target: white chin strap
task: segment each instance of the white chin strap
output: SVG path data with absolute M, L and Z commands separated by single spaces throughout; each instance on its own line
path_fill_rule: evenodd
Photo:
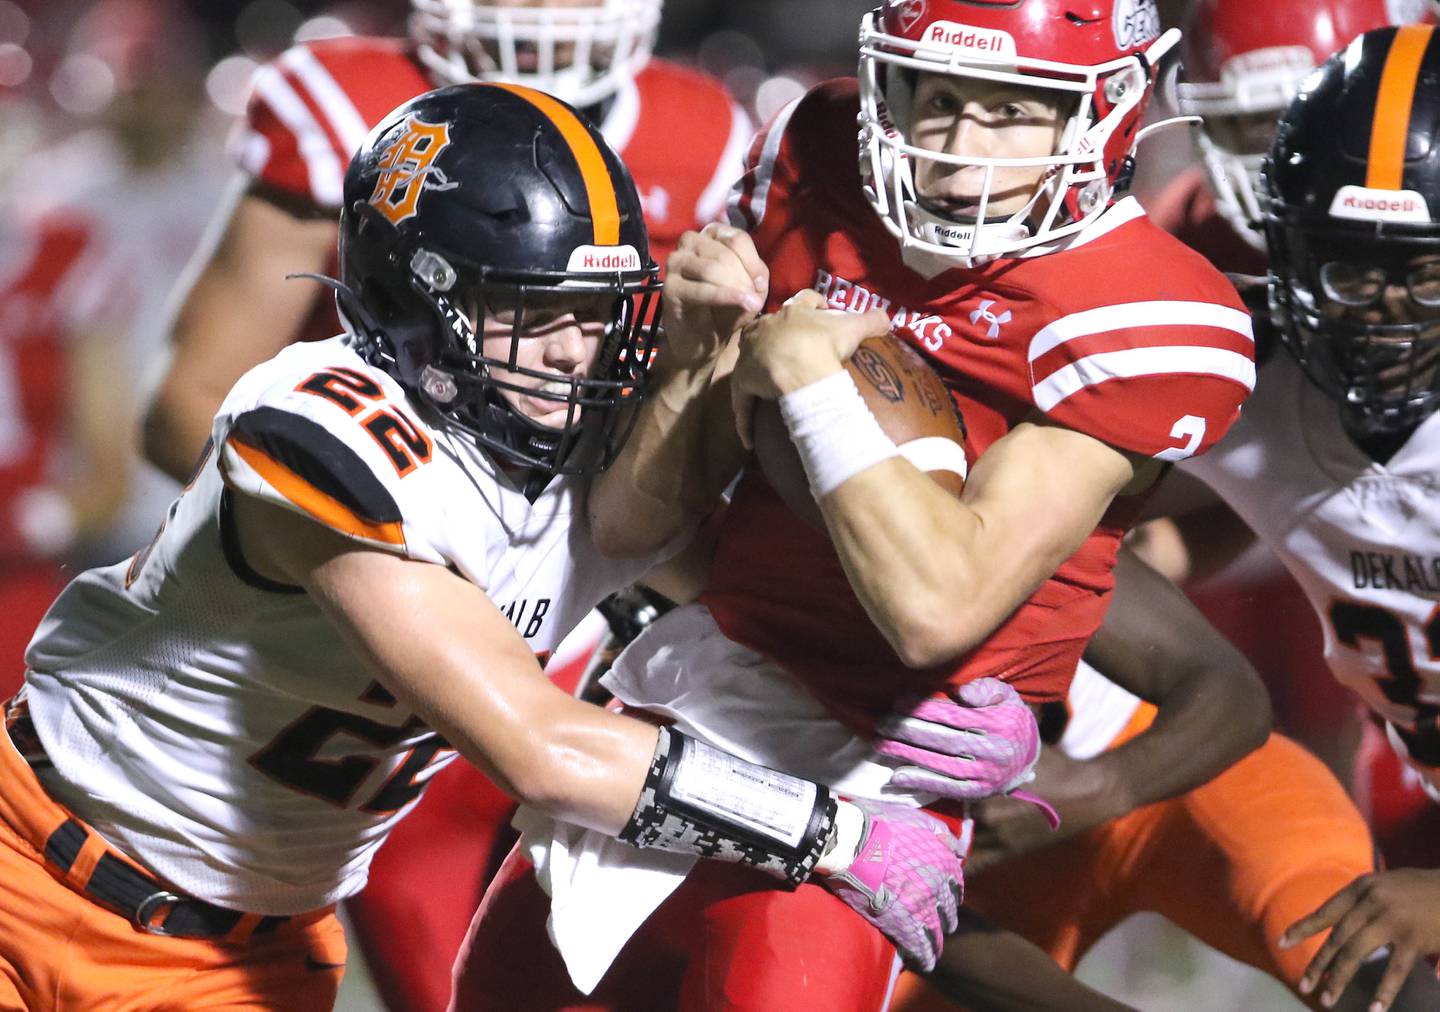
M 913 200 L 906 200 L 904 207 L 911 234 L 926 243 L 947 248 L 947 257 L 951 256 L 949 249 L 955 250 L 953 257 L 957 266 L 973 267 L 983 265 L 1014 249 L 1016 243 L 1029 239 L 1033 231 L 1018 216 L 1003 219 L 979 222 L 959 222 L 934 213 Z

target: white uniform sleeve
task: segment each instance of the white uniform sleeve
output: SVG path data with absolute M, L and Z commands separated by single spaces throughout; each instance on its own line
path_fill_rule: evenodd
M 448 565 L 448 553 L 433 535 L 443 530 L 437 523 L 435 490 L 427 479 L 434 448 L 430 434 L 390 380 L 347 355 L 337 356 L 337 365 L 317 367 L 314 355 L 285 355 L 249 373 L 226 400 L 213 428 L 223 478 L 231 490 L 299 513 L 359 543 L 422 561 Z M 283 367 L 287 364 L 310 363 L 301 369 Z

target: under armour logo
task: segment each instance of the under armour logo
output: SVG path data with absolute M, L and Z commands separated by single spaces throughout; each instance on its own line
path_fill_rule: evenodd
M 995 304 L 995 300 L 981 300 L 980 307 L 969 314 L 969 318 L 972 325 L 977 325 L 983 318 L 989 325 L 985 336 L 990 339 L 994 339 L 999 336 L 1001 326 L 1009 322 L 1012 318 L 1011 311 L 1005 310 L 998 315 L 991 312 L 989 308 Z

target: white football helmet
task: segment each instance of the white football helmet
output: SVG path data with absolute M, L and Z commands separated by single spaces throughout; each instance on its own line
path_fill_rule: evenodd
M 651 57 L 664 0 L 596 0 L 559 4 L 530 0 L 522 5 L 478 2 L 474 0 L 411 0 L 410 32 L 418 45 L 418 57 L 441 82 L 500 81 L 525 85 L 556 96 L 581 109 L 607 99 L 638 72 Z

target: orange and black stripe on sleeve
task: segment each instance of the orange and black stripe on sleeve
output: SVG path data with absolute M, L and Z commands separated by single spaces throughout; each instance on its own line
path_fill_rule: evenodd
M 1402 190 L 1413 100 L 1423 64 L 1440 60 L 1440 48 L 1433 45 L 1435 30 L 1431 25 L 1409 25 L 1398 28 L 1394 36 L 1382 70 L 1377 94 L 1367 161 L 1366 187 L 1375 189 Z
M 517 96 L 534 106 L 554 124 L 564 139 L 578 166 L 585 188 L 594 234 L 593 244 L 599 246 L 619 245 L 620 240 L 620 216 L 612 178 L 603 154 L 587 127 L 569 108 L 545 93 L 523 86 L 497 83 L 493 85 Z
M 405 542 L 400 508 L 390 493 L 355 451 L 320 425 L 301 416 L 275 408 L 260 407 L 238 416 L 226 440 L 230 449 L 273 488 L 299 510 L 342 534 L 376 543 L 403 548 Z

